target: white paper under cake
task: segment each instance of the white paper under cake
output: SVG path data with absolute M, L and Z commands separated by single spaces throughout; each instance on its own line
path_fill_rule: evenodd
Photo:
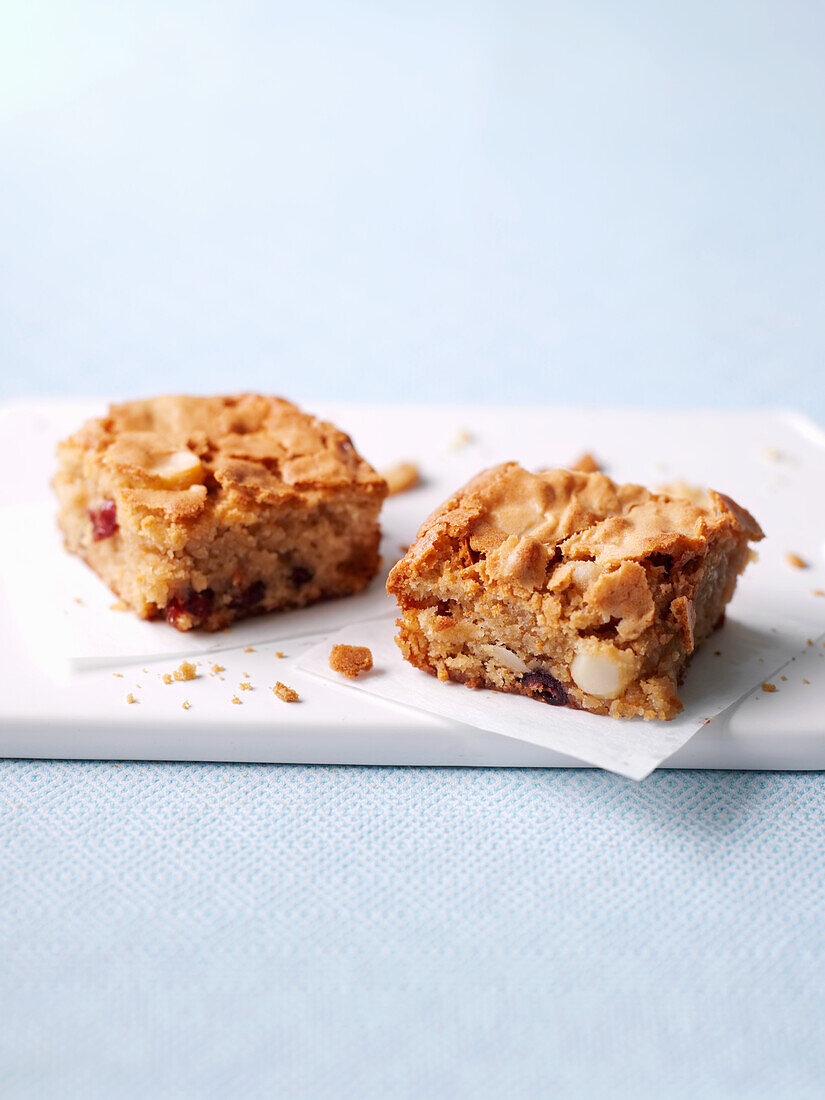
M 787 626 L 775 633 L 757 622 L 728 621 L 694 657 L 681 693 L 685 710 L 671 721 L 617 720 L 563 707 L 555 708 L 531 698 L 486 690 L 472 690 L 460 684 L 442 681 L 407 664 L 394 641 L 395 619 L 387 618 L 340 629 L 311 649 L 297 664 L 304 671 L 378 697 L 559 752 L 633 779 L 641 780 L 680 748 L 706 723 L 780 668 L 804 645 L 805 625 Z M 368 646 L 373 653 L 374 671 L 350 681 L 329 669 L 329 650 L 336 643 Z
M 27 533 L 25 539 L 0 539 L 0 572 L 15 581 L 6 587 L 16 621 L 35 660 L 53 676 L 89 668 L 112 666 L 183 656 L 196 656 L 268 642 L 310 635 L 385 613 L 391 604 L 384 587 L 386 567 L 363 592 L 353 596 L 324 601 L 303 609 L 264 615 L 237 622 L 224 632 L 178 631 L 162 620 L 150 622 L 140 619 L 130 610 L 112 610 L 118 598 L 83 561 L 65 551 L 55 519 L 55 506 L 51 502 L 28 505 L 14 505 L 0 509 L 0 529 Z M 385 526 L 382 553 L 387 564 L 396 559 L 399 536 Z

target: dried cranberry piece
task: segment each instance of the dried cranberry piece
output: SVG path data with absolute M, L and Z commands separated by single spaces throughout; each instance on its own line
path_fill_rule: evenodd
M 175 625 L 179 617 L 183 615 L 185 610 L 183 601 L 177 597 L 172 597 L 167 603 L 165 610 L 165 618 L 168 623 Z
M 168 602 L 165 609 L 165 615 L 167 622 L 174 625 L 181 616 L 186 614 L 199 621 L 205 620 L 212 611 L 214 603 L 214 592 L 210 587 L 199 592 L 192 590 L 184 598 L 172 597 Z
M 191 592 L 187 597 L 185 603 L 185 609 L 192 617 L 201 620 L 207 618 L 213 609 L 214 599 L 214 594 L 212 588 L 207 588 L 199 592 Z
M 249 609 L 260 603 L 264 596 L 265 592 L 265 585 L 263 581 L 259 580 L 254 582 L 245 589 L 237 596 L 232 599 L 229 606 L 234 609 L 244 610 Z
M 118 530 L 117 514 L 115 500 L 105 499 L 96 507 L 88 510 L 88 514 L 91 521 L 93 538 L 97 541 L 110 537 Z
M 567 704 L 568 698 L 566 689 L 558 680 L 546 671 L 538 669 L 526 673 L 522 676 L 520 682 L 528 691 L 531 697 L 535 698 L 554 706 L 562 706 Z
M 302 587 L 314 579 L 314 571 L 305 566 L 298 566 L 292 569 L 290 576 L 290 582 L 294 588 L 298 588 Z

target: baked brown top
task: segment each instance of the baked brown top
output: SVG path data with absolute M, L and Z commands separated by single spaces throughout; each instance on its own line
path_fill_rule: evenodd
M 481 472 L 431 515 L 420 529 L 415 543 L 390 574 L 387 590 L 397 594 L 403 589 L 404 579 L 438 569 L 439 564 L 462 552 L 486 557 L 486 577 L 532 589 L 543 587 L 548 577 L 547 565 L 552 556 L 570 562 L 595 562 L 601 565 L 638 560 L 660 552 L 674 559 L 697 552 L 721 526 L 755 541 L 764 537 L 760 527 L 750 514 L 727 497 L 709 490 L 704 504 L 673 493 L 656 493 L 634 484 L 617 485 L 603 474 L 557 469 L 532 474 L 515 463 L 507 463 Z
M 312 497 L 357 495 L 384 498 L 387 488 L 382 478 L 359 456 L 348 436 L 329 423 L 317 419 L 282 398 L 250 394 L 226 396 L 165 396 L 111 405 L 107 416 L 89 421 L 60 447 L 64 455 L 81 450 L 84 474 L 95 468 L 125 505 L 185 522 L 202 513 L 209 499 L 226 508 L 247 512 L 256 505 L 286 503 Z

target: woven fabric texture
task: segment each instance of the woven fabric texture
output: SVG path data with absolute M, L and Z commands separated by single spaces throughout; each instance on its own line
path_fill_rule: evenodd
M 639 786 L 599 772 L 8 762 L 0 766 L 0 948 L 3 1018 L 0 1065 L 3 1097 L 278 1096 L 295 1097 L 820 1096 L 825 1067 L 821 1030 L 825 948 L 822 833 L 825 787 L 819 775 L 659 772 Z

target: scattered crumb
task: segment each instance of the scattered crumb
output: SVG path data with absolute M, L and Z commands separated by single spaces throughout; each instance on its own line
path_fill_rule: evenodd
M 721 651 L 717 650 L 715 651 L 714 652 L 714 656 L 721 656 Z
M 471 442 L 473 438 L 472 434 L 467 429 L 461 428 L 456 433 L 449 445 L 449 449 L 454 450 L 459 450 Z
M 113 672 L 112 674 L 114 677 L 123 678 L 123 674 L 122 674 L 118 672 Z
M 147 674 L 148 674 L 148 670 L 147 668 L 143 668 L 142 671 L 143 672 Z
M 278 681 L 272 689 L 277 696 L 285 702 L 289 703 L 299 701 L 299 695 L 295 690 Z
M 255 651 L 254 647 L 249 646 L 244 649 L 244 652 L 248 653 L 255 652 Z
M 85 606 L 83 599 L 79 597 L 75 597 L 74 600 L 75 603 L 81 606 Z
M 783 682 L 787 680 L 787 677 L 784 675 L 783 674 L 780 678 Z
M 825 590 L 821 589 L 813 589 L 811 593 L 812 595 L 817 597 L 821 597 L 825 596 Z
M 810 682 L 806 679 L 803 678 L 802 682 L 805 684 L 809 684 Z
M 413 462 L 401 462 L 382 471 L 381 475 L 387 483 L 390 496 L 402 493 L 416 487 L 420 482 L 419 467 Z
M 173 673 L 173 679 L 177 681 L 187 681 L 197 679 L 197 668 L 194 663 L 184 660 L 180 665 Z
M 211 668 L 211 675 L 217 675 L 221 672 L 225 671 L 225 667 L 218 664 L 213 664 Z
M 787 552 L 785 556 L 786 563 L 790 566 L 797 569 L 804 569 L 808 568 L 808 562 L 795 553 L 793 552 Z
M 172 673 L 163 673 L 162 678 L 163 682 L 168 685 L 172 683 Z
M 812 646 L 813 644 L 813 643 L 812 639 L 808 638 L 806 643 L 808 646 Z
M 110 604 L 110 610 L 119 611 L 128 611 L 128 606 L 122 599 Z
M 354 646 L 342 644 L 337 644 L 332 647 L 329 658 L 329 666 L 331 670 L 339 672 L 347 678 L 354 679 L 358 677 L 360 673 L 371 670 L 373 666 L 372 654 L 368 647 Z
M 759 658 L 758 656 L 758 662 L 760 663 L 764 663 L 764 658 L 760 656 Z
M 240 698 L 237 696 L 233 696 L 231 700 L 233 704 L 240 704 L 241 702 Z
M 252 691 L 252 686 L 250 682 L 241 682 L 239 685 L 239 689 L 245 691 Z
M 776 692 L 777 688 L 774 684 L 767 682 L 762 682 L 761 687 L 763 692 L 770 693 Z
M 781 453 L 775 448 L 767 445 L 763 450 L 763 457 L 769 461 L 776 462 L 781 461 L 782 457 Z
M 591 452 L 583 452 L 570 467 L 571 470 L 587 473 L 592 473 L 601 472 L 602 466 L 600 462 L 594 456 Z
M 182 709 L 187 710 L 191 708 L 191 704 L 188 700 L 184 700 L 182 704 Z
M 285 654 L 284 653 L 280 651 L 276 651 L 275 653 L 275 657 L 278 658 L 284 658 Z
M 132 704 L 139 703 L 135 696 L 131 693 L 129 693 L 126 698 L 127 704 Z

